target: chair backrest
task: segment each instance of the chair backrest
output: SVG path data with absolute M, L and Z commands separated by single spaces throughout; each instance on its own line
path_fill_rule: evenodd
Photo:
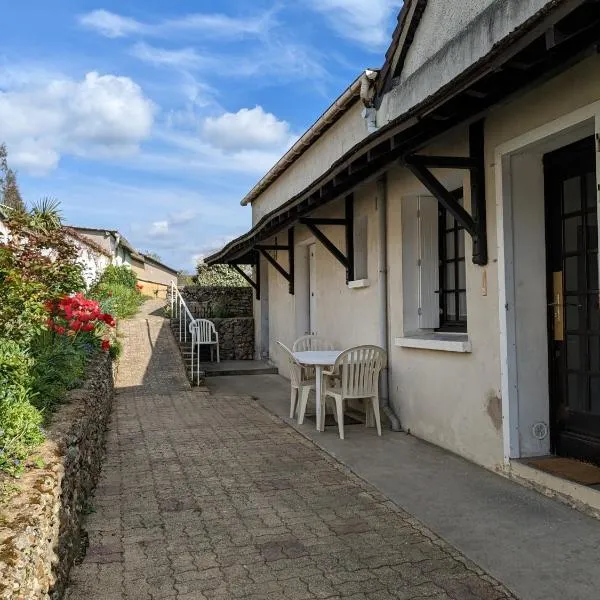
M 295 341 L 292 348 L 293 352 L 312 351 L 318 351 L 335 350 L 335 345 L 323 338 L 312 335 L 305 335 Z
M 205 319 L 194 319 L 189 326 L 189 330 L 192 335 L 192 341 L 199 344 L 206 343 L 211 343 L 215 341 L 217 336 L 215 326 L 212 321 Z
M 294 387 L 299 387 L 301 380 L 301 365 L 298 363 L 290 349 L 281 342 L 277 340 L 277 343 L 283 351 L 289 366 L 290 376 L 291 382 Z
M 340 377 L 343 396 L 361 398 L 376 395 L 378 390 L 379 373 L 386 363 L 387 355 L 383 349 L 377 346 L 366 345 L 351 348 L 344 351 L 337 359 L 335 365 L 335 371 Z

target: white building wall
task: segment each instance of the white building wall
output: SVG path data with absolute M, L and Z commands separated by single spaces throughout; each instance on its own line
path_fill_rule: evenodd
M 493 110 L 486 118 L 485 134 L 488 244 L 489 262 L 484 268 L 473 264 L 471 239 L 466 235 L 468 330 L 471 352 L 460 353 L 395 346 L 394 339 L 405 336 L 404 302 L 415 290 L 403 290 L 402 198 L 428 193 L 413 176 L 397 165 L 388 172 L 389 333 L 391 341 L 389 360 L 391 376 L 390 399 L 405 429 L 416 435 L 490 468 L 499 468 L 504 461 L 502 398 L 501 370 L 506 368 L 500 345 L 499 242 L 498 238 L 495 152 L 502 144 L 600 99 L 600 56 L 594 56 L 543 85 Z M 542 150 L 523 148 L 523 158 L 514 157 L 512 175 L 515 194 L 515 258 L 517 281 L 516 306 L 508 307 L 522 316 L 518 340 L 519 385 L 520 391 L 517 408 L 520 433 L 519 445 L 524 456 L 548 451 L 547 441 L 541 444 L 533 438 L 532 423 L 549 418 L 546 352 L 543 226 L 543 189 L 540 166 Z M 369 287 L 361 290 L 348 289 L 343 268 L 317 241 L 318 334 L 331 339 L 340 348 L 363 343 L 380 343 L 377 286 L 378 272 L 375 185 L 367 185 L 356 192 L 356 212 L 369 214 Z M 274 341 L 279 340 L 290 346 L 303 332 L 298 318 L 300 281 L 296 280 L 296 296 L 289 296 L 287 282 L 268 266 L 270 347 L 271 359 L 286 371 Z M 460 127 L 422 151 L 431 153 L 465 155 L 467 146 L 467 127 Z M 435 172 L 451 188 L 464 181 L 466 207 L 470 206 L 468 178 L 461 172 Z M 319 216 L 342 216 L 343 206 L 341 201 L 323 211 Z M 297 226 L 296 241 L 301 247 L 310 237 L 309 231 Z M 343 249 L 343 232 L 329 228 L 330 235 Z
M 253 213 L 253 225 L 257 223 L 261 217 L 278 207 L 296 195 L 321 176 L 346 152 L 368 135 L 366 123 L 361 114 L 364 105 L 358 99 L 356 104 L 345 114 L 319 139 L 258 198 L 252 203 Z
M 491 51 L 494 45 L 543 8 L 551 0 L 463 0 L 459 1 L 429 0 L 406 57 L 400 81 L 383 99 L 377 115 L 378 124 L 383 125 L 398 117 L 437 91 Z

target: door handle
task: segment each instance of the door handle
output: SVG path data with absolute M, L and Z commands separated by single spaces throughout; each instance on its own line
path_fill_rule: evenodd
M 565 303 L 557 302 L 553 302 L 548 304 L 549 307 L 572 306 L 571 307 L 583 308 L 583 304 L 571 303 L 567 302 Z

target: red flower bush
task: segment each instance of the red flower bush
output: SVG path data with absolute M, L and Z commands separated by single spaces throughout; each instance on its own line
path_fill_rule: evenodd
M 66 296 L 55 302 L 47 302 L 46 309 L 51 313 L 46 323 L 49 329 L 60 335 L 74 336 L 81 332 L 86 333 L 95 332 L 98 328 L 98 334 L 102 335 L 104 326 L 115 327 L 116 322 L 112 315 L 103 313 L 97 301 L 86 298 L 81 292 L 71 296 Z M 102 340 L 101 345 L 102 350 L 107 350 L 111 347 L 109 340 Z
M 101 347 L 102 351 L 107 352 L 110 350 L 110 344 L 109 340 L 105 339 L 101 341 Z

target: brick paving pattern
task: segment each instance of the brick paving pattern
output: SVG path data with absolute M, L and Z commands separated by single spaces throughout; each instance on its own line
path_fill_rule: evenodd
M 410 516 L 247 397 L 212 397 L 206 390 L 189 388 L 169 326 L 162 318 L 149 314 L 159 306 L 150 301 L 138 318 L 121 324 L 126 346 L 118 376 L 118 391 L 108 440 L 106 462 L 85 527 L 89 534 L 89 547 L 83 563 L 73 568 L 67 600 L 130 600 L 333 599 L 369 600 L 410 599 L 498 600 L 512 597 L 504 588 Z

